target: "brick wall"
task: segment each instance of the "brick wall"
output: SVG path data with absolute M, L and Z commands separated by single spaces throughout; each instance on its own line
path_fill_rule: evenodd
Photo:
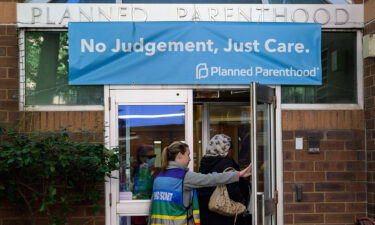
M 375 218 L 375 57 L 373 57 L 364 59 L 364 74 L 365 108 L 366 134 L 367 160 L 367 166 L 368 182 L 367 186 L 368 190 L 368 215 Z M 375 20 L 366 24 L 364 34 L 375 34 Z M 375 4 L 372 4 L 372 13 L 375 9 Z
M 284 214 L 285 224 L 329 224 L 352 225 L 355 219 L 366 215 L 366 175 L 365 160 L 363 111 L 283 111 L 283 145 L 284 167 Z M 320 139 L 320 154 L 308 154 L 308 137 L 315 137 Z M 304 137 L 304 147 L 301 151 L 295 149 L 295 137 Z M 297 202 L 295 184 L 301 184 L 303 192 L 302 201 Z
M 375 218 L 375 95 L 375 86 L 374 82 L 375 78 L 375 58 L 369 58 L 364 60 L 365 72 L 365 88 L 372 94 L 367 94 L 365 97 L 365 117 L 366 123 L 367 157 L 368 182 L 368 215 Z
M 364 0 L 364 14 L 365 22 L 367 22 L 373 20 L 375 17 L 375 1 L 371 0 Z
M 0 25 L 0 122 L 9 122 L 10 120 L 9 114 L 18 110 L 18 92 L 19 88 L 18 81 L 18 58 L 17 53 L 18 55 L 17 33 L 15 25 Z
M 364 75 L 365 97 L 365 116 L 366 124 L 367 166 L 368 184 L 367 182 L 368 194 L 368 215 L 375 218 L 375 109 L 375 84 L 375 57 L 364 59 Z M 365 19 L 366 23 L 365 25 L 364 34 L 375 34 L 375 20 L 374 22 L 375 14 L 375 6 L 374 1 L 365 0 Z
M 375 76 L 375 58 L 368 58 L 364 60 L 365 70 L 365 88 L 366 92 L 365 99 L 365 108 L 366 130 L 366 141 L 367 153 L 367 169 L 368 177 L 367 181 L 368 197 L 368 215 L 375 218 L 375 82 L 374 84 Z
M 73 132 L 76 128 L 94 130 L 99 134 L 96 140 L 103 141 L 103 112 L 31 112 L 27 113 L 18 111 L 19 98 L 18 47 L 16 22 L 16 3 L 2 2 L 0 1 L 0 126 L 12 126 L 12 123 L 21 118 L 28 118 L 22 122 L 23 128 L 30 130 L 54 130 L 58 129 L 62 126 L 70 126 Z M 76 224 L 79 225 L 85 224 L 90 225 L 104 225 L 105 221 L 104 210 L 94 215 L 91 211 L 92 206 L 88 205 L 81 205 L 74 211 L 69 221 L 70 225 Z M 15 208 L 8 202 L 0 201 L 0 225 L 26 225 L 30 224 L 27 213 Z M 41 214 L 37 220 L 36 224 L 41 225 L 47 225 L 49 221 Z M 98 188 L 104 188 L 104 184 L 103 186 Z M 104 204 L 104 200 L 100 203 Z

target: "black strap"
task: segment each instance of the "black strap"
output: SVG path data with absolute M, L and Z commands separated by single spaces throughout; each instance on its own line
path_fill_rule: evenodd
M 189 215 L 189 211 L 191 211 L 188 209 L 192 208 L 192 200 L 190 203 L 186 208 L 183 201 L 184 201 L 184 181 L 187 171 L 184 175 L 182 183 L 182 203 L 186 210 L 187 219 L 186 223 L 187 222 L 188 225 L 189 223 L 189 219 L 190 221 L 193 217 L 193 214 Z

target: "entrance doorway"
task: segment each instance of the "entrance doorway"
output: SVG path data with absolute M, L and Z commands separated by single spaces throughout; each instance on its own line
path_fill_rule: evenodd
M 109 90 L 110 100 L 108 114 L 109 131 L 108 135 L 109 147 L 118 147 L 121 155 L 121 170 L 113 172 L 114 178 L 107 185 L 107 208 L 106 225 L 127 225 L 146 224 L 149 211 L 152 183 L 155 176 L 159 171 L 161 162 L 160 158 L 162 149 L 173 141 L 183 141 L 189 145 L 192 151 L 192 160 L 189 166 L 191 170 L 198 171 L 200 161 L 205 153 L 205 149 L 210 138 L 216 134 L 226 134 L 232 138 L 232 150 L 229 155 L 242 169 L 251 162 L 253 166 L 253 175 L 250 181 L 251 187 L 249 191 L 252 197 L 249 208 L 254 216 L 248 224 L 267 225 L 276 225 L 275 210 L 275 180 L 274 103 L 274 89 L 254 84 L 249 88 L 240 89 L 210 90 L 189 89 L 175 90 Z
M 246 89 L 205 91 L 207 90 L 197 90 L 193 91 L 194 99 L 194 168 L 197 172 L 201 160 L 205 153 L 205 149 L 210 138 L 217 134 L 224 134 L 230 137 L 232 141 L 229 156 L 239 165 L 240 169 L 245 168 L 249 163 L 253 163 L 253 173 L 252 180 L 250 180 L 252 197 L 249 208 L 253 215 L 252 224 L 263 225 L 272 225 L 276 224 L 276 209 L 277 197 L 275 175 L 275 127 L 274 123 L 275 111 L 275 94 L 274 89 L 254 83 L 250 88 Z
M 194 165 L 194 169 L 198 171 L 201 158 L 205 155 L 207 142 L 216 134 L 225 134 L 231 137 L 232 142 L 231 145 L 230 157 L 236 161 L 242 169 L 243 168 L 250 163 L 250 131 L 251 109 L 249 101 L 250 101 L 250 89 L 245 90 L 227 90 L 203 91 L 197 90 L 193 92 L 194 99 L 194 114 L 193 118 L 194 126 L 194 154 L 195 158 Z

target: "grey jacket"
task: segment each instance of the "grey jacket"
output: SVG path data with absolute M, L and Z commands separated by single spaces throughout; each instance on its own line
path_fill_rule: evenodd
M 170 161 L 168 165 L 167 169 L 171 169 L 178 168 L 188 171 L 185 176 L 183 184 L 183 201 L 186 208 L 191 204 L 192 195 L 191 197 L 191 190 L 193 189 L 205 187 L 216 186 L 220 184 L 227 184 L 239 181 L 239 176 L 238 172 L 213 173 L 209 174 L 203 174 L 190 171 L 188 168 L 174 161 Z M 189 220 L 189 224 L 193 224 L 193 222 Z

